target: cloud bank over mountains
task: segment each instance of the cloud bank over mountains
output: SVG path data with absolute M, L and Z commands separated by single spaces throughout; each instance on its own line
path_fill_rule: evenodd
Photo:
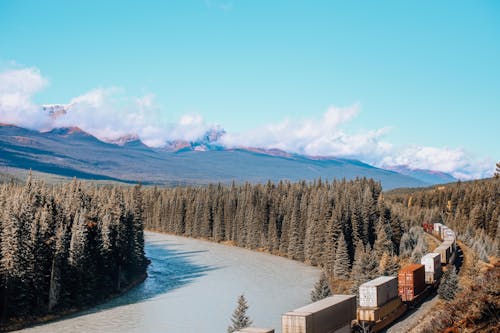
M 155 95 L 149 94 L 139 97 L 127 96 L 123 90 L 118 88 L 95 89 L 73 99 L 62 108 L 36 105 L 32 99 L 34 95 L 42 90 L 49 84 L 37 68 L 14 68 L 0 72 L 0 122 L 43 131 L 59 127 L 78 127 L 102 140 L 112 142 L 126 136 L 139 137 L 149 147 L 161 147 L 168 143 L 176 140 L 187 141 L 196 141 L 214 129 L 222 131 L 219 125 L 206 123 L 202 116 L 197 114 L 186 114 L 175 123 L 165 120 L 165 111 L 155 103 Z M 493 173 L 493 161 L 487 158 L 480 160 L 462 149 L 457 148 L 418 146 L 396 146 L 386 140 L 385 134 L 391 131 L 389 127 L 369 130 L 361 133 L 349 133 L 344 127 L 360 113 L 359 103 L 348 107 L 329 107 L 320 118 L 288 119 L 272 124 L 268 124 L 240 133 L 231 132 L 230 129 L 218 138 L 217 143 L 227 148 L 242 147 L 253 147 L 269 149 L 279 149 L 288 152 L 314 156 L 329 156 L 353 158 L 381 167 L 393 167 L 402 165 L 415 169 L 426 169 L 449 173 L 458 179 L 467 179 L 487 177 Z

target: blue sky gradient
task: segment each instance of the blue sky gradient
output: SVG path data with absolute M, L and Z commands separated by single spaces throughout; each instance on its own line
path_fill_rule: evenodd
M 383 139 L 395 145 L 415 145 L 463 149 L 474 158 L 500 160 L 500 1 L 218 1 L 214 0 L 160 1 L 0 1 L 0 68 L 19 67 L 37 67 L 50 84 L 33 97 L 36 103 L 67 103 L 72 99 L 96 88 L 120 87 L 125 95 L 138 96 L 152 93 L 165 121 L 176 122 L 185 114 L 199 113 L 207 123 L 218 123 L 228 131 L 243 132 L 289 119 L 320 119 L 331 105 L 346 107 L 358 105 L 360 113 L 339 127 L 350 134 L 383 128 L 389 128 Z

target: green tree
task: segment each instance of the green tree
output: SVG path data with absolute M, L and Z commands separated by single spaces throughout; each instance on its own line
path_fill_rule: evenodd
M 400 268 L 400 266 L 396 256 L 391 255 L 386 252 L 384 252 L 380 260 L 378 270 L 379 274 L 385 276 L 392 276 L 396 274 Z
M 243 328 L 250 326 L 252 323 L 246 312 L 247 312 L 248 308 L 247 302 L 243 294 L 238 297 L 237 306 L 232 315 L 231 320 L 231 324 L 228 328 L 226 332 L 231 333 Z
M 350 274 L 350 261 L 348 252 L 347 248 L 347 244 L 343 233 L 341 233 L 338 243 L 336 252 L 334 270 L 334 277 L 341 279 L 348 279 Z
M 314 302 L 318 301 L 332 295 L 331 291 L 329 286 L 328 279 L 324 271 L 323 271 L 320 276 L 319 280 L 314 284 L 313 289 L 311 292 L 311 301 Z
M 454 299 L 456 294 L 458 290 L 458 277 L 455 266 L 448 266 L 447 271 L 443 275 L 442 280 L 441 278 L 441 283 L 438 289 L 438 293 L 439 297 L 445 300 L 449 301 Z
M 394 254 L 394 248 L 390 233 L 392 232 L 390 225 L 386 221 L 381 218 L 377 224 L 376 233 L 376 239 L 374 245 L 374 250 L 376 254 L 379 259 L 381 258 L 384 252 L 386 252 L 392 255 Z

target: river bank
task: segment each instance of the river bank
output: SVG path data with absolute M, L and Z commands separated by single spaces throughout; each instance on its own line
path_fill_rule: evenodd
M 240 248 L 199 240 L 170 235 L 146 232 L 146 253 L 151 262 L 148 271 L 149 277 L 141 284 L 127 293 L 107 303 L 68 318 L 26 329 L 21 332 L 45 332 L 58 333 L 74 331 L 91 333 L 100 332 L 160 332 L 173 333 L 192 332 L 217 333 L 226 331 L 230 316 L 236 305 L 236 299 L 239 294 L 244 293 L 250 306 L 248 313 L 256 325 L 274 327 L 279 333 L 281 313 L 308 303 L 310 290 L 320 275 L 319 269 L 284 258 Z
M 23 329 L 64 319 L 83 311 L 93 308 L 101 304 L 108 302 L 113 299 L 121 296 L 140 284 L 148 277 L 147 273 L 141 274 L 141 276 L 134 280 L 118 293 L 114 293 L 94 304 L 84 306 L 76 308 L 72 308 L 38 317 L 14 318 L 4 325 L 0 325 L 0 332 L 9 332 Z

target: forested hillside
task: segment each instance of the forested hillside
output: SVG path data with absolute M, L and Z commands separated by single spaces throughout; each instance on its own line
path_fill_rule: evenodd
M 138 186 L 128 189 L 84 185 L 76 180 L 63 186 L 49 187 L 38 181 L 33 181 L 30 176 L 25 185 L 17 185 L 12 182 L 0 185 L 0 303 L 0 315 L 2 326 L 7 327 L 16 322 L 28 322 L 49 314 L 63 312 L 69 309 L 77 309 L 97 303 L 143 279 L 147 264 L 144 252 L 142 209 L 142 193 Z
M 443 223 L 459 233 L 459 238 L 474 249 L 483 261 L 488 261 L 488 256 L 499 256 L 500 230 L 500 177 L 469 182 L 459 182 L 447 185 L 417 190 L 395 190 L 386 194 L 386 200 L 393 211 L 398 211 L 399 215 L 415 224 L 436 222 Z
M 423 222 L 442 222 L 458 232 L 458 239 L 465 244 L 463 251 L 467 251 L 464 266 L 461 272 L 461 284 L 453 301 L 443 303 L 433 309 L 431 314 L 415 328 L 415 332 L 432 332 L 450 329 L 449 332 L 498 332 L 500 328 L 500 300 L 498 293 L 500 286 L 499 244 L 500 238 L 500 178 L 494 178 L 463 183 L 459 182 L 447 185 L 418 190 L 394 190 L 385 195 L 386 201 L 393 211 L 398 211 L 400 216 L 411 224 L 419 224 Z

